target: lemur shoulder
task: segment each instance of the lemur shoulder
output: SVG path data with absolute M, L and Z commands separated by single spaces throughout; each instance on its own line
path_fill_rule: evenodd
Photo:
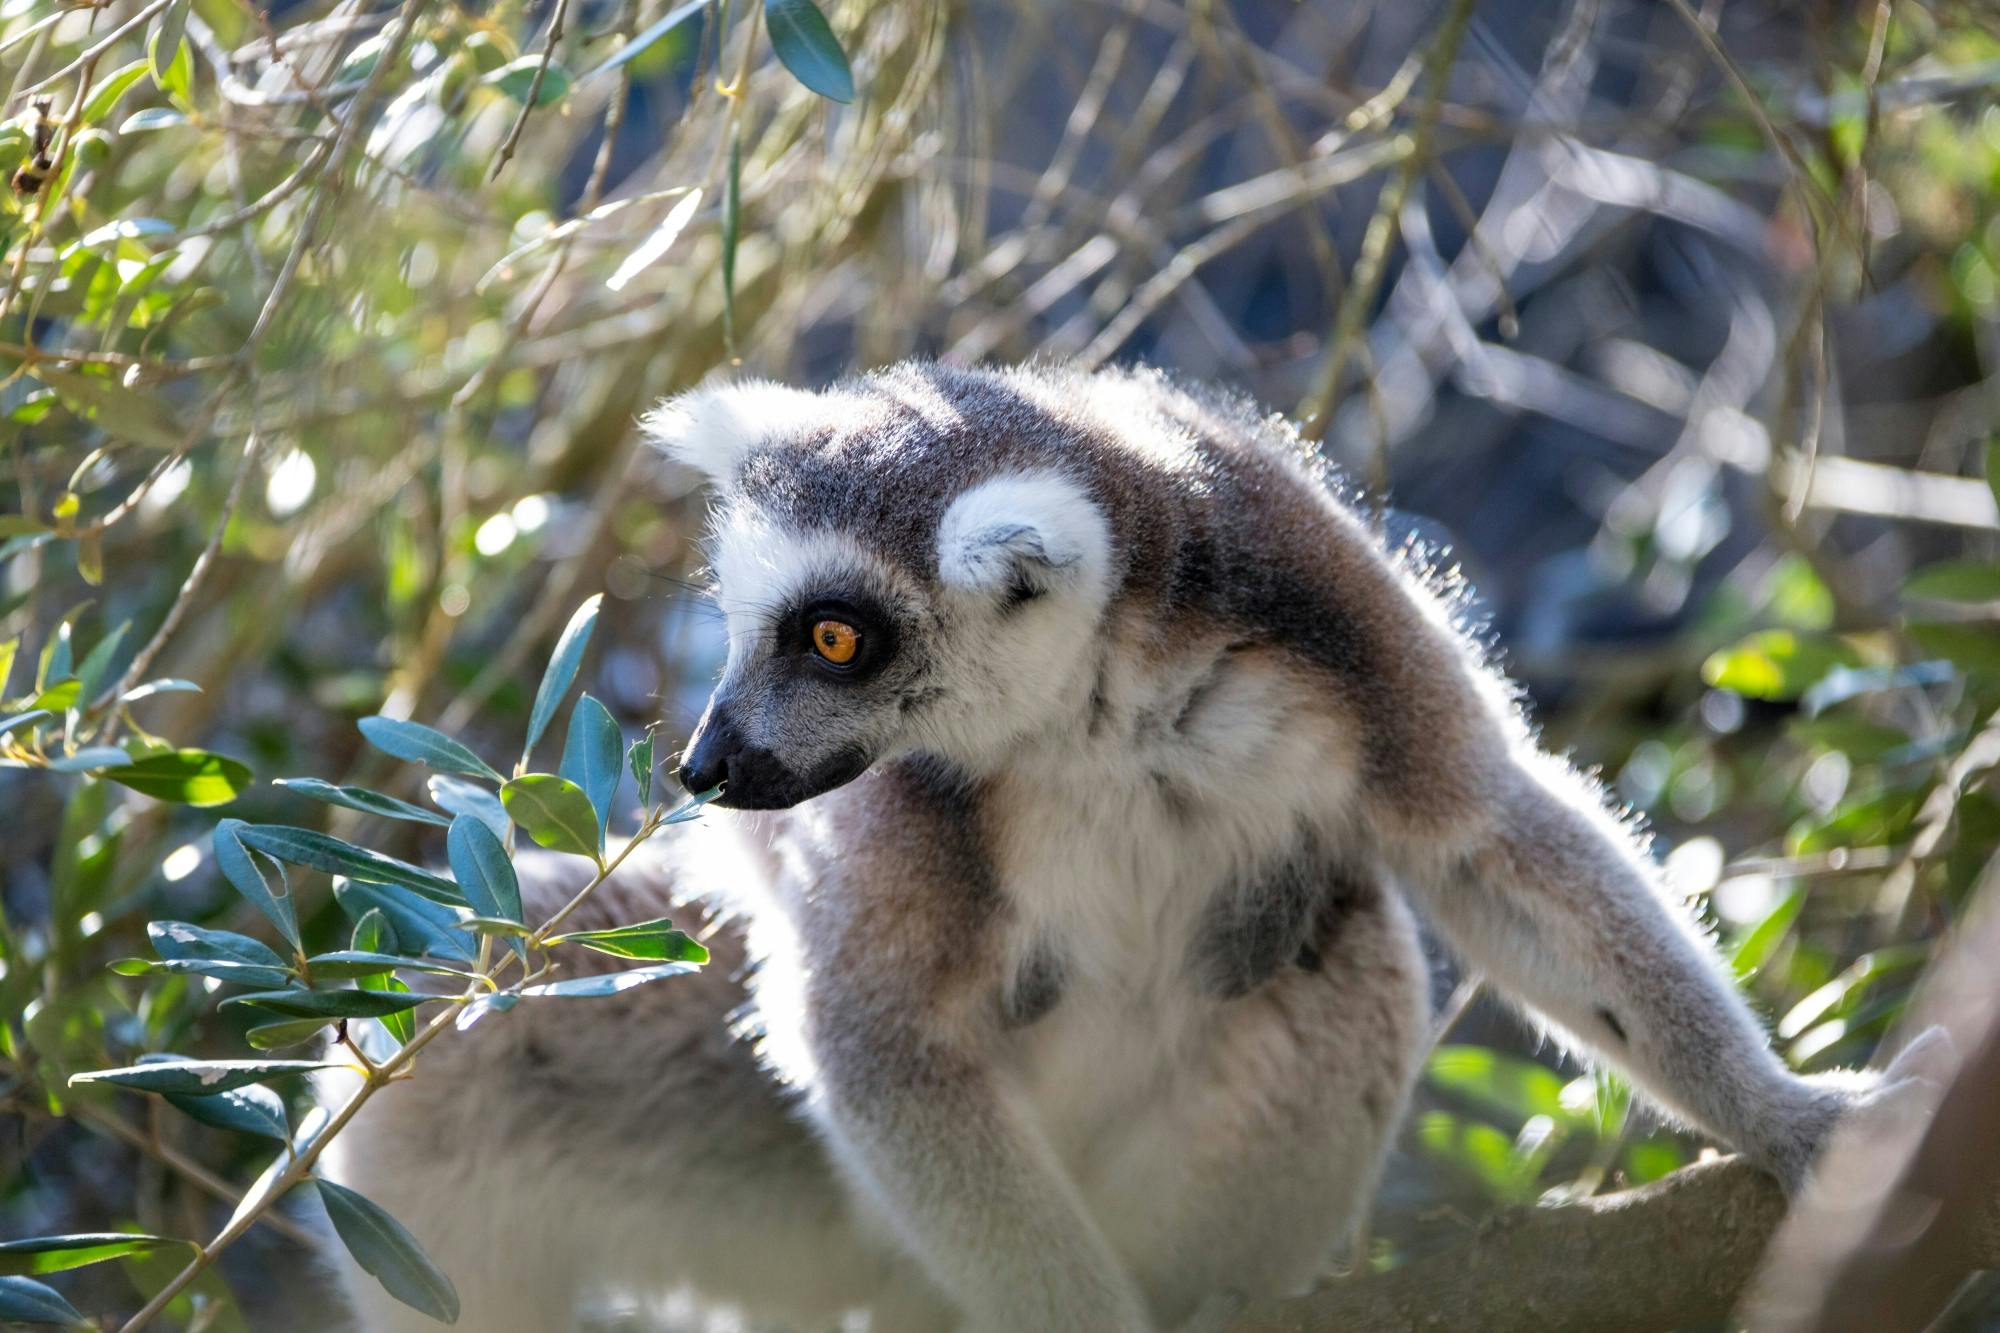
M 872 1328 L 1124 1332 L 1173 1327 L 1218 1296 L 1282 1294 L 1309 1284 L 1352 1234 L 1404 1108 L 1427 1030 L 1426 986 L 1410 903 L 1473 968 L 1567 1042 L 1622 1069 L 1663 1112 L 1726 1141 L 1796 1188 L 1832 1122 L 1881 1088 L 1863 1075 L 1800 1078 L 1782 1064 L 1635 836 L 1586 780 L 1536 746 L 1510 691 L 1423 577 L 1387 552 L 1280 421 L 1149 373 L 903 366 L 811 393 L 764 383 L 726 384 L 669 401 L 647 427 L 713 486 L 712 566 L 729 636 L 728 662 L 682 762 L 687 787 L 723 789 L 712 815 L 590 904 L 604 924 L 673 912 L 704 930 L 716 957 L 705 973 L 582 1008 L 527 1006 L 425 1056 L 450 1067 L 377 1099 L 338 1144 L 338 1174 L 401 1217 L 461 1287 L 469 1328 L 544 1332 L 571 1326 L 584 1300 L 625 1301 L 659 1316 L 714 1307 L 819 1328 L 848 1313 Z M 568 896 L 549 862 L 527 861 L 530 900 Z M 372 1328 L 400 1319 L 365 1279 L 354 1287 Z

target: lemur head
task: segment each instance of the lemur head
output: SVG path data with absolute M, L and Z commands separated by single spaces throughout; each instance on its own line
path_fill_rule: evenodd
M 976 373 L 913 369 L 880 374 L 816 394 L 763 382 L 735 383 L 670 399 L 646 421 L 648 431 L 669 453 L 705 473 L 713 489 L 709 560 L 730 636 L 726 667 L 685 754 L 679 778 L 693 792 L 721 786 L 720 805 L 747 809 L 785 808 L 849 782 L 878 761 L 922 750 L 976 772 L 1077 714 L 1090 689 L 1093 634 L 1116 580 L 1110 524 L 1059 421 Z

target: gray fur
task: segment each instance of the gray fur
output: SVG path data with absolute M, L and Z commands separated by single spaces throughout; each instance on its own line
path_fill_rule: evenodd
M 678 913 L 705 921 L 718 957 L 704 974 L 587 1006 L 526 1005 L 424 1055 L 422 1076 L 377 1099 L 338 1142 L 337 1172 L 402 1218 L 461 1283 L 469 1328 L 548 1333 L 593 1294 L 656 1302 L 675 1290 L 761 1318 L 820 1328 L 863 1309 L 875 1328 L 1131 1333 L 1173 1325 L 1218 1295 L 1276 1295 L 1307 1285 L 1340 1248 L 1370 1196 L 1423 1049 L 1425 976 L 1405 895 L 1493 982 L 1586 1051 L 1602 1051 L 1660 1106 L 1747 1152 L 1795 1188 L 1834 1119 L 1872 1095 L 1858 1075 L 1805 1081 L 1784 1068 L 1642 850 L 1585 779 L 1534 746 L 1512 694 L 1429 577 L 1382 549 L 1284 427 L 1239 402 L 1143 373 L 902 366 L 808 394 L 769 385 L 708 390 L 663 408 L 655 431 L 716 484 L 713 554 L 731 634 L 730 660 L 690 748 L 690 780 L 720 775 L 730 805 L 623 870 L 576 925 Z M 828 604 L 862 624 L 870 651 L 844 671 L 808 657 L 800 622 Z M 529 857 L 531 912 L 565 896 Z M 400 1319 L 361 1279 L 372 1326 Z

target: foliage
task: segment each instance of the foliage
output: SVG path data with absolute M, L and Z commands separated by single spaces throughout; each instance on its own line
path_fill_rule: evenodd
M 655 790 L 657 723 L 674 739 L 707 666 L 694 615 L 649 572 L 684 570 L 699 505 L 645 462 L 630 424 L 653 398 L 739 363 L 803 379 L 907 355 L 1152 357 L 1286 406 L 1351 474 L 1454 522 L 1504 598 L 1555 606 L 1554 568 L 1666 625 L 1653 640 L 1509 637 L 1548 728 L 1658 827 L 1666 861 L 1801 1069 L 1865 1061 L 1986 873 L 2000 830 L 1991 792 L 2000 673 L 1990 391 L 2000 268 L 2000 116 L 1988 104 L 2000 37 L 1977 6 L 1892 4 L 1803 21 L 1781 6 L 1706 7 L 1572 4 L 1515 27 L 1494 6 L 1073 6 L 622 0 L 252 6 L 225 0 L 0 3 L 0 165 L 15 183 L 0 210 L 0 1093 L 21 1129 L 1 1197 L 0 1319 L 78 1322 L 80 1308 L 229 1329 L 261 1296 L 225 1256 L 299 1232 L 289 1210 L 314 1197 L 366 1270 L 418 1309 L 448 1316 L 452 1290 L 393 1219 L 311 1171 L 345 1113 L 308 1110 L 304 1076 L 328 1063 L 359 1071 L 363 1099 L 464 1022 L 674 977 L 703 954 L 665 919 L 577 933 L 524 917 L 512 857 L 531 842 L 608 877 L 631 848 L 687 814 Z M 1693 1158 L 1695 1141 L 1650 1123 L 1615 1077 L 1578 1075 L 1477 1003 L 1432 1055 L 1410 1134 L 1422 1196 L 1378 1218 L 1385 1262 L 1425 1243 L 1412 1217 L 1656 1178 Z M 1511 507 L 1537 532 L 1562 526 L 1549 492 L 1519 494 L 1554 431 L 1587 434 L 1596 453 L 1554 470 L 1591 518 L 1575 548 L 1517 556 L 1480 523 Z M 561 975 L 584 951 L 629 961 L 620 973 Z

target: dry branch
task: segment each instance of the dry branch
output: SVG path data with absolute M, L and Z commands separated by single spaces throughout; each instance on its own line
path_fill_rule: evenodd
M 1697 1164 L 1643 1187 L 1560 1207 L 1524 1207 L 1499 1215 L 1460 1245 L 1390 1272 L 1345 1282 L 1301 1298 L 1251 1309 L 1231 1324 L 1231 1333 L 1436 1333 L 1440 1330 L 1478 1329 L 1483 1333 L 1657 1333 L 1724 1318 L 1736 1307 L 1784 1213 L 1784 1198 L 1772 1179 L 1736 1157 Z M 1965 1237 L 1964 1269 L 2000 1265 L 2000 1229 L 1989 1226 Z

